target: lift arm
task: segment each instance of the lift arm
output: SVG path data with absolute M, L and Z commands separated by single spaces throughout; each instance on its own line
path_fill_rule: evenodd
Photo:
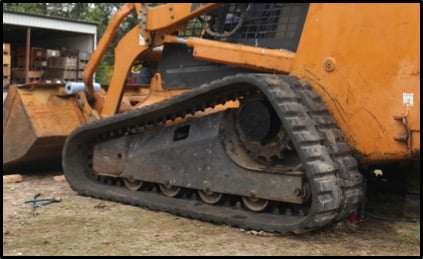
M 117 112 L 118 107 L 123 95 L 123 88 L 127 74 L 134 60 L 147 51 L 160 41 L 160 37 L 164 34 L 176 31 L 182 29 L 187 22 L 194 17 L 211 10 L 222 4 L 178 3 L 174 3 L 166 4 L 155 7 L 147 7 L 147 3 L 126 3 L 122 7 L 115 15 L 112 19 L 84 71 L 83 80 L 86 86 L 86 92 L 88 101 L 93 101 L 95 107 L 101 110 L 101 117 L 113 116 Z M 93 85 L 93 75 L 97 69 L 99 64 L 116 33 L 119 26 L 126 17 L 130 15 L 135 10 L 140 18 L 140 25 L 136 26 L 120 40 L 115 50 L 115 57 L 114 70 L 108 91 L 105 100 L 99 95 L 94 92 Z M 151 36 L 154 33 L 159 40 L 152 39 Z

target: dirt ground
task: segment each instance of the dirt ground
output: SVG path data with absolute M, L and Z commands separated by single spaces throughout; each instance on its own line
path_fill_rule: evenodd
M 79 196 L 69 187 L 66 181 L 54 181 L 52 177 L 63 173 L 58 172 L 39 175 L 25 175 L 21 183 L 3 183 L 3 252 L 4 256 L 29 255 L 283 255 L 420 255 L 420 219 L 412 220 L 400 217 L 391 209 L 392 215 L 386 215 L 382 220 L 374 215 L 381 212 L 376 208 L 392 208 L 394 198 L 383 198 L 372 208 L 370 199 L 368 209 L 369 215 L 364 223 L 355 226 L 349 225 L 347 221 L 334 224 L 318 231 L 297 235 L 292 234 L 284 236 L 261 232 L 252 231 L 188 219 L 161 212 L 157 212 L 131 206 Z M 36 209 L 34 214 L 31 204 L 24 204 L 26 200 L 31 200 L 37 192 L 42 194 L 39 198 L 60 198 L 61 202 L 47 205 Z

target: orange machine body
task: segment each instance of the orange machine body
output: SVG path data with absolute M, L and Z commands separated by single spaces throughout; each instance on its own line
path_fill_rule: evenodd
M 283 50 L 272 50 L 248 46 L 238 46 L 224 47 L 226 43 L 203 40 L 198 38 L 188 39 L 188 45 L 194 48 L 193 54 L 196 58 L 231 65 L 236 65 L 266 71 L 289 74 L 308 81 L 322 98 L 344 135 L 347 142 L 356 153 L 362 164 L 371 164 L 386 161 L 411 159 L 419 156 L 420 146 L 420 10 L 418 4 L 361 4 L 310 4 L 298 47 L 296 53 Z M 274 65 L 278 59 L 280 64 Z
M 111 116 L 121 112 L 142 107 L 163 100 L 187 90 L 182 86 L 175 90 L 167 90 L 162 87 L 161 75 L 157 72 L 153 77 L 151 83 L 131 90 L 125 81 L 134 61 L 140 59 L 149 60 L 156 64 L 160 62 L 160 52 L 154 49 L 165 44 L 184 44 L 193 49 L 192 54 L 196 59 L 266 72 L 289 74 L 308 81 L 326 104 L 347 142 L 361 160 L 361 165 L 393 160 L 407 160 L 419 155 L 420 149 L 420 11 L 419 4 L 356 4 L 310 4 L 308 10 L 297 50 L 272 49 L 193 37 L 179 38 L 175 33 L 184 31 L 190 20 L 217 7 L 222 4 L 200 4 L 174 3 L 150 7 L 145 4 L 128 3 L 124 5 L 113 18 L 84 71 L 84 80 L 88 91 L 77 93 L 74 99 L 57 97 L 62 86 L 43 87 L 36 84 L 15 88 L 8 98 L 3 121 L 3 138 L 7 145 L 3 144 L 3 163 L 19 163 L 24 160 L 33 161 L 38 159 L 31 150 L 43 150 L 43 145 L 38 149 L 37 139 L 60 136 L 55 149 L 58 157 L 65 138 L 75 127 L 88 121 Z M 94 92 L 92 86 L 93 76 L 119 25 L 125 17 L 135 10 L 140 17 L 142 22 L 121 38 L 115 50 L 115 67 L 107 92 Z M 16 149 L 22 133 L 16 129 L 20 124 L 39 125 L 43 126 L 30 127 L 32 136 L 25 148 Z M 51 114 L 62 114 L 61 109 L 70 110 L 77 115 L 59 117 L 70 121 L 57 129 L 49 124 L 57 124 L 57 120 L 51 120 Z M 44 101 L 38 101 L 40 95 L 55 107 L 46 107 Z M 34 106 L 44 107 L 42 112 L 34 113 Z M 38 128 L 49 129 L 47 134 L 40 133 Z M 56 104 L 62 99 L 64 104 Z M 234 107 L 232 102 L 226 107 Z M 13 112 L 20 109 L 25 112 Z
M 205 40 L 200 38 L 188 38 L 187 45 L 193 48 L 193 54 L 196 58 L 213 62 L 250 68 L 258 70 L 285 73 L 307 80 L 323 99 L 344 135 L 347 142 L 361 160 L 361 163 L 370 164 L 385 161 L 409 159 L 418 155 L 420 148 L 420 10 L 418 4 L 352 4 L 310 4 L 297 51 L 275 50 Z M 177 42 L 169 37 L 168 42 Z
M 319 94 L 336 120 L 343 133 L 348 144 L 363 157 L 363 161 L 372 162 L 405 159 L 420 151 L 420 11 L 419 4 L 311 4 L 309 9 L 292 69 L 291 74 L 308 81 Z

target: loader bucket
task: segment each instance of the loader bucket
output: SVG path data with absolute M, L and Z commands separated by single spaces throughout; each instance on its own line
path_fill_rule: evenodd
M 67 137 L 73 129 L 86 122 L 73 96 L 63 96 L 59 91 L 65 86 L 56 84 L 31 84 L 22 86 L 9 86 L 8 93 L 3 105 L 3 174 L 7 174 L 15 170 L 31 171 L 41 169 L 47 169 L 60 168 L 62 148 Z

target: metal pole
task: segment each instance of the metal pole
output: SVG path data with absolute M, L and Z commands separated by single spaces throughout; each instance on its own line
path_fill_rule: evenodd
M 30 54 L 30 49 L 31 39 L 30 41 L 31 35 L 31 28 L 29 27 L 27 28 L 26 43 L 26 47 L 25 64 L 25 83 L 28 84 L 29 82 L 29 72 Z

